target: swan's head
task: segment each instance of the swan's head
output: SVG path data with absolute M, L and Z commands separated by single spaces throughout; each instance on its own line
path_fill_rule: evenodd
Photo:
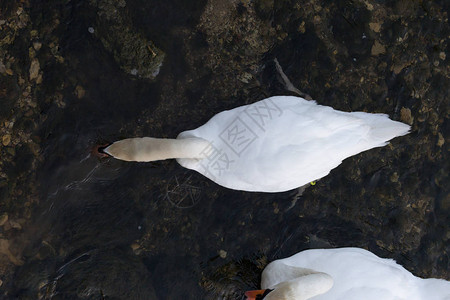
M 147 162 L 176 158 L 185 158 L 189 159 L 204 158 L 203 152 L 210 146 L 210 142 L 204 139 L 195 137 L 190 138 L 174 139 L 143 137 L 141 138 L 130 138 L 117 141 L 104 148 L 99 148 L 98 153 L 102 150 L 103 154 L 113 157 L 117 159 L 126 161 Z
M 326 292 L 332 288 L 333 284 L 333 280 L 331 276 L 325 273 L 316 273 L 296 278 L 288 281 L 282 282 L 276 285 L 272 291 L 271 289 L 252 291 L 246 292 L 247 300 L 298 300 L 306 300 Z
M 114 142 L 108 146 L 103 148 L 103 152 L 110 156 L 120 160 L 129 161 L 136 161 L 140 151 L 142 152 L 140 145 L 140 139 L 129 138 L 131 139 L 126 139 Z
M 130 138 L 117 141 L 103 148 L 100 148 L 106 155 L 120 160 L 127 161 L 147 162 L 166 159 L 166 155 L 170 150 L 169 145 L 175 140 L 165 139 L 159 139 L 147 137 L 142 138 Z

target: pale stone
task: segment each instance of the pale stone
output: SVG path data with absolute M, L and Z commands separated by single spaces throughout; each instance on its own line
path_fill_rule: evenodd
M 7 134 L 2 137 L 2 142 L 3 146 L 8 146 L 10 143 L 11 139 L 11 135 Z
M 3 213 L 0 217 L 0 226 L 3 226 L 8 220 L 8 215 L 7 213 Z
M 390 177 L 390 181 L 393 182 L 398 182 L 399 176 L 397 173 L 398 172 L 394 172 Z
M 84 97 L 85 95 L 85 91 L 83 87 L 79 85 L 77 85 L 75 89 L 75 93 L 78 99 L 80 99 Z
M 41 49 L 42 45 L 42 43 L 40 42 L 33 42 L 33 48 L 37 51 L 39 51 Z
M 377 23 L 369 23 L 369 26 L 371 30 L 378 33 L 379 31 L 380 33 L 381 25 L 382 24 Z
M 375 41 L 372 47 L 371 52 L 372 55 L 377 56 L 377 55 L 386 53 L 386 49 L 385 46 L 376 40 Z
M 30 76 L 30 80 L 34 80 L 34 79 L 38 78 L 39 73 L 40 69 L 40 67 L 39 60 L 36 58 L 34 58 L 31 63 L 30 70 L 29 69 Z
M 130 246 L 133 251 L 135 251 L 139 249 L 140 247 L 140 245 L 136 243 L 132 243 L 134 244 L 130 244 L 132 245 Z
M 410 125 L 412 125 L 414 118 L 412 117 L 411 110 L 408 108 L 403 107 L 400 112 L 400 119 L 401 121 Z
M 439 131 L 438 136 L 437 146 L 442 147 L 444 145 L 445 141 L 445 140 L 442 134 Z
M 23 229 L 22 228 L 22 225 L 18 222 L 14 220 L 9 220 L 9 222 L 12 228 L 19 230 Z

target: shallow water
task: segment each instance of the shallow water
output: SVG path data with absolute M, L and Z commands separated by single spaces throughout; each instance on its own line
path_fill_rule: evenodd
M 154 81 L 127 74 L 96 35 L 89 32 L 88 28 L 99 26 L 97 8 L 106 2 L 34 1 L 26 10 L 44 46 L 38 53 L 44 81 L 32 88 L 41 117 L 34 132 L 39 138 L 40 158 L 35 170 L 37 193 L 39 200 L 21 230 L 2 228 L 4 237 L 16 235 L 15 253 L 20 253 L 24 264 L 16 267 L 2 286 L 4 299 L 241 299 L 243 291 L 258 288 L 261 271 L 268 262 L 307 249 L 351 246 L 367 248 L 379 256 L 393 258 L 418 276 L 449 278 L 449 225 L 448 100 L 448 59 L 438 56 L 447 50 L 448 23 L 441 22 L 443 2 L 412 4 L 378 1 L 372 9 L 362 1 L 348 2 L 307 1 L 298 6 L 292 1 L 254 3 L 245 1 L 224 5 L 219 1 L 126 1 L 125 13 L 132 21 L 131 27 L 167 53 L 162 68 Z M 394 119 L 412 123 L 412 131 L 408 136 L 397 138 L 389 146 L 368 151 L 349 159 L 299 196 L 298 191 L 271 194 L 242 192 L 225 189 L 172 161 L 137 164 L 97 158 L 89 152 L 94 145 L 132 136 L 174 137 L 181 131 L 197 127 L 222 110 L 254 102 L 268 96 L 288 93 L 280 82 L 273 61 L 278 59 L 291 81 L 322 104 L 346 111 L 357 110 L 387 113 Z M 7 50 L 19 57 L 26 56 L 27 38 Z M 383 42 L 385 53 L 373 55 L 374 40 Z M 8 214 L 20 216 L 20 203 Z M 224 25 L 219 17 L 222 10 L 230 22 Z M 25 166 L 16 165 L 14 171 L 20 175 Z M 85 95 L 78 97 L 76 86 L 81 86 Z M 57 54 L 51 45 L 52 41 L 60 46 Z M 439 146 L 441 135 L 445 142 Z

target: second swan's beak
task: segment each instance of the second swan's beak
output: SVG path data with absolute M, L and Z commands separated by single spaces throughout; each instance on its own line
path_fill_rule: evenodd
M 247 297 L 247 300 L 263 299 L 263 295 L 264 297 L 267 293 L 265 292 L 268 290 L 251 290 L 253 291 L 249 291 L 245 292 L 245 296 Z
M 107 147 L 111 145 L 109 142 L 108 144 L 106 144 L 96 145 L 91 151 L 91 153 L 95 156 L 96 156 L 100 158 L 104 158 L 111 157 L 111 155 L 110 155 L 104 151 Z

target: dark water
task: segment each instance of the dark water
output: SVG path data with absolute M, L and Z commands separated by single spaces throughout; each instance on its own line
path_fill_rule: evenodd
M 42 62 L 43 84 L 35 91 L 41 113 L 47 118 L 38 129 L 43 159 L 37 171 L 40 201 L 23 233 L 26 241 L 23 253 L 24 265 L 17 268 L 3 297 L 17 299 L 241 299 L 243 291 L 258 288 L 261 271 L 268 262 L 307 249 L 351 246 L 367 248 L 380 256 L 393 258 L 417 275 L 449 278 L 448 191 L 448 78 L 433 69 L 434 55 L 448 49 L 446 42 L 432 48 L 397 43 L 396 39 L 407 31 L 429 40 L 445 38 L 449 26 L 436 21 L 435 10 L 444 4 L 403 5 L 380 1 L 376 4 L 412 16 L 386 19 L 380 34 L 369 34 L 369 19 L 375 15 L 363 2 L 308 1 L 299 7 L 292 1 L 233 4 L 233 18 L 259 19 L 276 31 L 268 38 L 255 37 L 255 42 L 269 45 L 261 51 L 253 50 L 245 37 L 249 28 L 231 28 L 231 38 L 225 34 L 215 45 L 211 27 L 201 16 L 206 9 L 228 9 L 202 1 L 136 1 L 127 1 L 126 12 L 133 21 L 132 26 L 166 53 L 161 71 L 154 81 L 136 78 L 120 69 L 112 54 L 88 28 L 97 24 L 97 7 L 86 1 L 33 1 L 30 10 L 30 18 L 42 34 L 44 43 L 57 37 L 64 63 Z M 172 161 L 138 164 L 98 158 L 89 154 L 93 145 L 133 136 L 175 137 L 181 131 L 197 127 L 221 110 L 257 101 L 269 95 L 287 94 L 280 82 L 272 61 L 276 57 L 293 83 L 323 104 L 347 111 L 356 110 L 386 113 L 398 121 L 401 117 L 401 107 L 410 109 L 414 118 L 411 134 L 394 140 L 390 146 L 371 150 L 349 159 L 299 197 L 296 191 L 272 194 L 238 192 L 225 189 Z M 401 63 L 394 60 L 403 52 L 407 61 L 418 59 L 422 50 L 427 52 L 429 59 L 418 62 L 396 74 L 389 68 Z M 371 51 L 374 40 L 381 40 L 386 47 L 384 56 L 373 56 Z M 426 86 L 425 94 L 418 98 L 411 96 L 414 86 L 419 90 Z M 74 93 L 75 86 L 82 86 L 86 93 L 80 100 Z M 244 71 L 253 75 L 249 83 L 238 79 Z M 447 138 L 444 146 L 436 146 L 439 132 Z M 51 99 L 56 94 L 62 95 L 63 107 Z M 55 18 L 60 22 L 54 31 L 47 29 Z M 437 60 L 448 69 L 447 60 Z M 314 19 L 313 10 L 323 19 Z

